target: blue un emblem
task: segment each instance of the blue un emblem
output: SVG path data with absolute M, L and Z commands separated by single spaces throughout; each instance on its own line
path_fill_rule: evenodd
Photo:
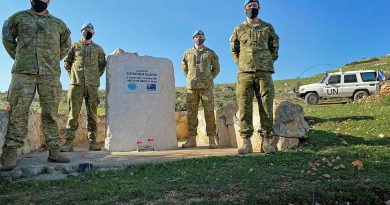
M 129 83 L 128 85 L 128 89 L 133 91 L 134 90 L 138 89 L 137 88 L 137 84 L 133 83 Z

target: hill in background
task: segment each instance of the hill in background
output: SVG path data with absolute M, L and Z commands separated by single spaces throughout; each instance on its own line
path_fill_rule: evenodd
M 294 93 L 292 92 L 295 86 L 300 85 L 320 82 L 324 75 L 320 74 L 307 78 L 280 80 L 274 81 L 275 87 L 276 99 L 285 100 L 289 100 L 294 102 L 303 103 L 300 99 L 296 98 Z M 336 72 L 340 70 L 344 71 L 367 70 L 375 70 L 382 69 L 384 72 L 386 77 L 390 77 L 390 54 L 382 57 L 368 58 L 353 62 L 328 72 Z M 236 90 L 236 83 L 230 83 L 228 84 L 217 84 L 214 89 L 215 99 L 215 107 L 222 107 L 229 106 L 235 108 L 236 106 L 236 98 L 235 94 Z M 177 87 L 176 92 L 175 111 L 186 111 L 186 89 L 183 87 Z M 60 113 L 68 113 L 66 90 L 62 94 L 62 99 L 60 105 Z M 99 114 L 104 116 L 104 110 L 106 98 L 105 91 L 100 91 L 100 97 Z M 7 96 L 7 93 L 0 93 L 0 108 L 4 108 Z M 39 101 L 37 97 L 33 100 L 32 108 L 39 110 Z M 82 112 L 86 112 L 84 108 Z
M 276 99 L 285 100 L 302 103 L 303 101 L 295 97 L 295 93 L 293 93 L 294 86 L 320 82 L 324 76 L 324 74 L 320 74 L 308 78 L 292 79 L 282 80 L 278 80 L 274 81 L 275 87 Z M 382 57 L 368 58 L 353 62 L 345 65 L 329 72 L 345 71 L 368 70 L 377 70 L 382 69 L 386 77 L 390 77 L 390 54 Z M 236 99 L 235 94 L 236 88 L 236 84 L 232 83 L 230 84 L 222 84 L 216 85 L 214 90 L 215 98 L 215 105 L 219 107 L 226 106 L 236 107 Z M 185 110 L 185 88 L 176 88 L 176 110 Z

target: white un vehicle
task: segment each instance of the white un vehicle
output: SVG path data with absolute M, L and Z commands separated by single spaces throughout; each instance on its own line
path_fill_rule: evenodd
M 350 98 L 354 100 L 358 100 L 364 97 L 368 96 L 373 93 L 379 91 L 380 87 L 380 80 L 385 80 L 382 70 L 377 72 L 373 70 L 360 70 L 362 71 L 357 71 L 339 72 L 327 74 L 320 83 L 318 83 L 300 86 L 297 95 L 305 100 L 307 104 L 314 105 L 318 104 L 320 99 L 341 98 Z

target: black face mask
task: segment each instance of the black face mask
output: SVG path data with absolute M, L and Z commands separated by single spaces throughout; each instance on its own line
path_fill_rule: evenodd
M 39 0 L 32 0 L 31 3 L 31 5 L 34 11 L 38 12 L 42 12 L 46 10 L 48 6 L 48 4 Z
M 91 32 L 88 31 L 83 33 L 83 37 L 87 40 L 88 40 L 92 39 L 93 35 Z
M 251 9 L 247 9 L 246 12 L 247 17 L 251 19 L 255 19 L 258 15 L 259 11 L 259 9 L 255 8 L 249 8 Z
M 205 41 L 205 39 L 203 38 L 197 38 L 199 39 L 195 40 L 195 44 L 198 46 L 203 45 Z

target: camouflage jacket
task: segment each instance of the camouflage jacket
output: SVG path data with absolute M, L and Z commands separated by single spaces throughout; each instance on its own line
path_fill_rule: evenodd
M 30 10 L 26 10 L 17 13 L 10 17 L 4 24 L 2 31 L 2 41 L 6 50 L 15 62 L 12 69 L 12 73 L 31 74 L 38 74 L 50 76 L 60 76 L 61 72 L 60 66 L 60 62 L 66 55 L 69 51 L 71 46 L 70 32 L 64 22 L 48 13 L 43 16 L 39 16 Z
M 187 89 L 193 89 L 212 88 L 214 84 L 213 79 L 217 76 L 220 71 L 220 66 L 218 57 L 214 51 L 206 47 L 200 50 L 198 50 L 194 47 L 185 52 L 182 61 L 182 69 L 187 79 Z
M 261 20 L 260 19 L 260 23 L 256 25 L 249 25 L 246 21 L 235 28 L 230 39 L 231 52 L 234 60 L 238 66 L 239 72 L 253 72 L 257 70 L 266 71 L 274 73 L 274 68 L 273 63 L 277 60 L 278 56 L 279 44 L 279 38 L 275 32 L 272 25 Z
M 98 45 L 92 42 L 91 44 L 87 45 L 80 41 L 72 43 L 71 50 L 65 58 L 65 67 L 70 77 L 70 84 L 77 85 L 93 86 L 100 87 L 100 76 L 104 73 L 106 64 L 105 54 L 102 48 Z

